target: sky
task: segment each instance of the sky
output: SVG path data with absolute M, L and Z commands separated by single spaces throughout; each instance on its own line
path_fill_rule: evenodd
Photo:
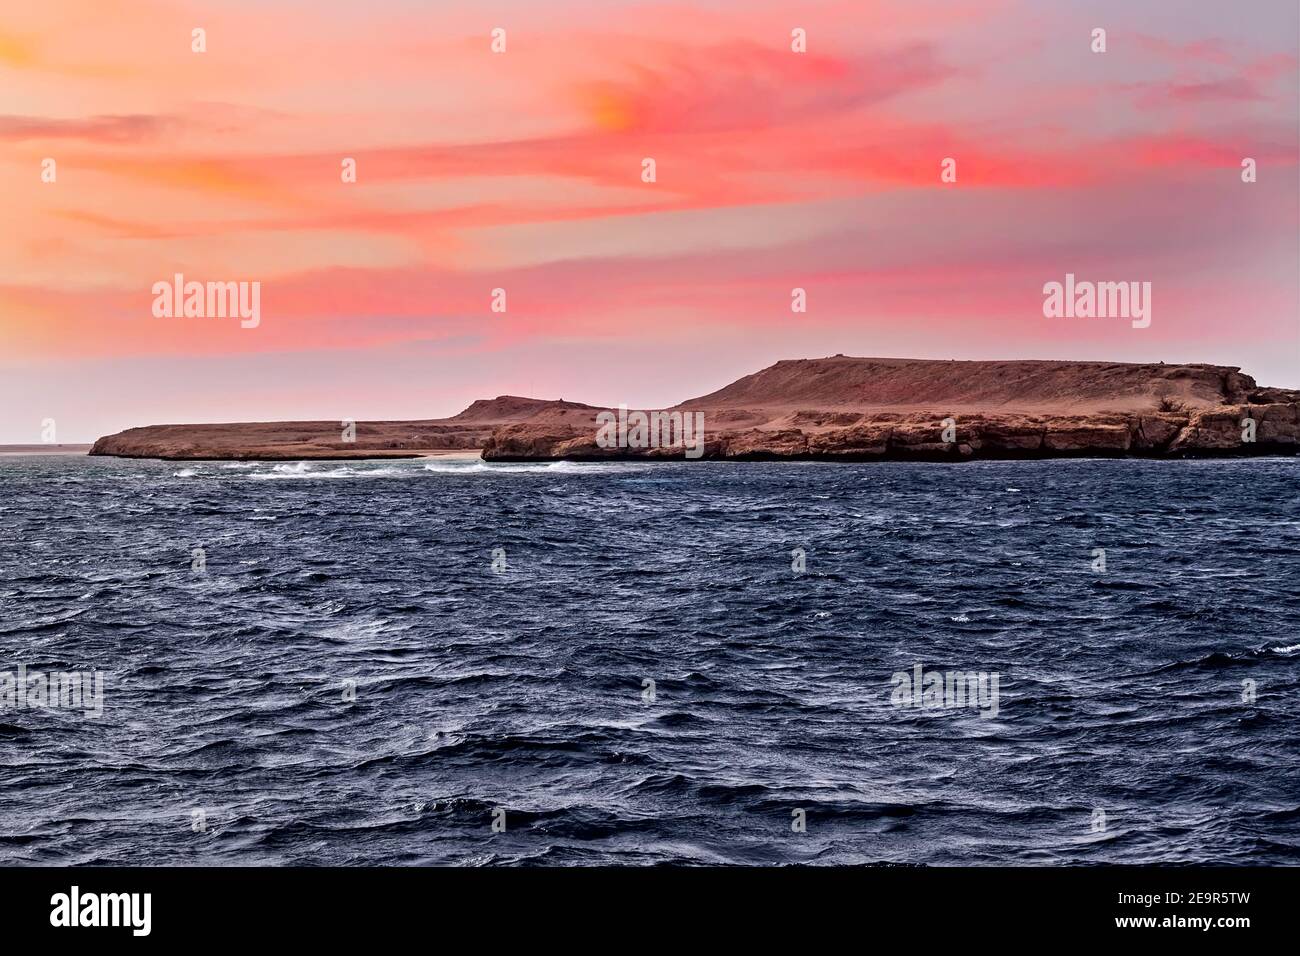
M 131 426 L 171 422 L 439 417 L 502 393 L 654 408 L 706 393 L 781 359 L 833 355 L 1205 362 L 1240 366 L 1263 384 L 1300 387 L 1300 12 L 1296 0 L 947 0 L 695 0 L 691 2 L 354 0 L 49 0 L 8 6 L 0 30 L 0 443 L 40 442 L 54 421 L 58 442 L 83 442 Z M 1082 280 L 1151 282 L 1151 326 L 1137 329 L 1127 318 L 1045 318 L 1043 286 L 1070 273 Z M 156 315 L 154 284 L 187 281 L 261 283 L 259 324 L 245 329 L 237 317 Z M 792 311 L 792 289 L 804 289 L 807 311 Z M 1243 182 L 1243 159 L 1255 160 L 1255 182 Z

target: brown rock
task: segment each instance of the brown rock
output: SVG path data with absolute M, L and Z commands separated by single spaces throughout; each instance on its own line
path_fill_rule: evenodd
M 1166 449 L 1185 426 L 1188 420 L 1186 416 L 1163 414 L 1142 415 L 1132 419 L 1132 428 L 1131 447 L 1141 452 L 1153 452 Z
M 1048 422 L 1042 445 L 1045 450 L 1066 453 L 1091 453 L 1104 454 L 1125 452 L 1130 448 L 1131 434 L 1127 419 L 1120 421 L 1103 420 L 1091 421 L 1084 419 L 1066 419 Z
M 1134 455 L 1150 456 L 1294 454 L 1300 451 L 1300 391 L 1259 387 L 1251 377 L 1231 366 L 1032 361 L 941 361 L 839 357 L 784 361 L 668 411 L 703 413 L 707 435 L 703 457 L 738 459 L 786 458 L 943 460 Z M 603 448 L 596 444 L 598 407 L 569 402 L 504 396 L 476 402 L 452 418 L 419 421 L 357 423 L 355 443 L 341 443 L 339 422 L 301 422 L 153 426 L 128 430 L 96 441 L 90 454 L 138 457 L 263 459 L 411 457 L 437 450 L 479 448 L 487 460 L 654 458 L 685 461 L 685 448 Z M 1256 442 L 1241 441 L 1243 416 L 1257 422 Z M 957 420 L 955 442 L 944 442 L 944 418 Z
M 767 431 L 751 430 L 735 433 L 728 433 L 724 440 L 726 458 L 748 458 L 771 457 L 796 458 L 806 455 L 808 450 L 808 441 L 803 432 L 797 429 L 787 429 L 778 431 Z M 677 454 L 682 455 L 682 451 L 678 449 Z

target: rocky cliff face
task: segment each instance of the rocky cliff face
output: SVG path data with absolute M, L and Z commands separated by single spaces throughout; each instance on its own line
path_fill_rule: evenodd
M 491 434 L 492 426 L 456 429 L 437 422 L 357 423 L 355 442 L 343 441 L 341 422 L 302 422 L 298 423 L 252 423 L 149 426 L 131 429 L 98 439 L 89 451 L 91 455 L 182 460 L 280 460 L 420 457 L 427 450 L 480 449 Z
M 1292 454 L 1300 448 L 1300 391 L 1259 387 L 1251 377 L 1227 366 L 1028 361 L 955 362 L 838 357 L 780 362 L 710 394 L 683 403 L 670 411 L 703 413 L 705 425 L 703 459 L 956 460 L 1107 456 L 1162 457 Z M 509 424 L 494 430 L 482 453 L 487 460 L 653 458 L 684 458 L 684 448 L 601 447 L 594 416 L 586 421 L 535 421 Z
M 283 460 L 371 458 L 410 458 L 436 451 L 482 449 L 495 428 L 507 424 L 528 421 L 535 416 L 562 422 L 570 415 L 585 415 L 596 410 L 576 404 L 504 396 L 496 399 L 478 401 L 453 418 L 415 421 L 357 422 L 352 442 L 343 440 L 343 422 L 323 421 L 178 425 L 159 425 L 134 428 L 98 439 L 90 451 L 90 455 L 185 460 Z
M 1041 416 L 1020 414 L 949 416 L 951 426 L 933 415 L 863 415 L 851 425 L 806 431 L 798 428 L 707 429 L 702 458 L 741 460 L 882 460 L 943 461 L 1069 457 L 1197 457 L 1295 454 L 1300 448 L 1300 404 L 1279 403 L 1263 405 L 1232 405 L 1190 413 L 1108 414 L 1085 416 Z M 576 459 L 589 460 L 649 458 L 684 459 L 683 448 L 602 448 L 595 439 L 595 427 L 584 429 L 521 424 L 496 429 L 482 451 L 486 460 Z
M 698 458 L 713 459 L 934 460 L 1116 456 L 1167 457 L 1294 454 L 1300 449 L 1300 391 L 1261 387 L 1237 368 L 1223 366 L 1030 361 L 970 362 L 837 357 L 784 361 L 666 412 L 703 417 L 704 437 Z M 167 425 L 131 429 L 96 441 L 90 454 L 181 459 L 263 459 L 412 457 L 438 450 L 482 448 L 486 460 L 686 458 L 684 447 L 606 447 L 598 440 L 600 408 L 574 403 L 505 396 L 476 402 L 453 418 L 420 421 L 357 423 L 355 442 L 342 442 L 340 422 Z

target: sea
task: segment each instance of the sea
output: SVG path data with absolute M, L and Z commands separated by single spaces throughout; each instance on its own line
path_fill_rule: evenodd
M 1300 464 L 1296 459 L 855 464 L 682 462 L 493 464 L 467 459 L 343 462 L 170 462 L 37 455 L 0 458 L 0 864 L 173 865 L 811 865 L 1296 864 L 1300 858 Z

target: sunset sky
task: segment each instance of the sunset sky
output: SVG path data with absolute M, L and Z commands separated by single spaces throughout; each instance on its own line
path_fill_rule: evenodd
M 1201 361 L 1241 366 L 1264 384 L 1300 387 L 1300 5 L 1293 0 L 971 0 L 650 2 L 542 0 L 220 0 L 54 0 L 5 6 L 0 40 L 0 442 L 39 442 L 42 419 L 55 418 L 60 442 L 86 441 L 126 427 L 160 422 L 437 417 L 499 393 L 654 408 L 707 392 L 780 359 L 828 355 Z M 1152 327 L 1134 330 L 1126 319 L 1044 319 L 1042 286 L 1070 272 L 1086 280 L 1152 282 Z M 188 279 L 261 282 L 261 325 L 243 330 L 236 318 L 155 318 L 151 286 L 180 272 Z M 791 313 L 792 288 L 807 289 L 808 312 Z M 957 183 L 939 181 L 943 158 L 957 160 Z M 1257 160 L 1258 182 L 1242 183 L 1242 158 Z M 1107 53 L 1091 52 L 1093 28 L 1107 29 Z M 357 183 L 341 182 L 343 158 L 356 158 Z M 491 311 L 492 289 L 506 289 L 508 312 Z M 792 29 L 806 30 L 807 53 L 791 51 Z M 207 53 L 191 52 L 193 28 L 205 29 Z M 645 157 L 656 160 L 657 182 L 641 182 Z M 506 30 L 506 52 L 491 51 L 494 27 Z M 44 159 L 56 160 L 57 181 L 41 182 Z

